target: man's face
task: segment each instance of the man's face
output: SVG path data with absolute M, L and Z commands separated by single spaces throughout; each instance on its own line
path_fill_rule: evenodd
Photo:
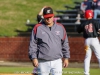
M 45 22 L 49 25 L 53 23 L 54 17 L 48 17 L 50 18 L 45 18 Z

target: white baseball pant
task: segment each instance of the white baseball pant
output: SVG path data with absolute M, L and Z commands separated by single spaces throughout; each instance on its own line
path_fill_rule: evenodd
M 48 74 L 53 75 L 62 75 L 62 60 L 60 59 L 55 60 L 51 61 L 39 60 L 38 73 L 38 75 L 50 75 Z
M 90 72 L 90 63 L 92 52 L 92 50 L 95 54 L 97 58 L 99 63 L 99 68 L 100 66 L 100 44 L 98 38 L 97 37 L 95 38 L 89 38 L 85 39 L 85 47 L 86 53 L 84 63 L 84 74 L 86 75 L 90 75 L 89 70 Z

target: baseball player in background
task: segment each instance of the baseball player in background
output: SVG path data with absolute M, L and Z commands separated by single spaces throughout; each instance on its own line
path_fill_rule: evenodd
M 86 10 L 85 15 L 86 20 L 87 18 L 86 22 L 80 25 L 79 26 L 77 30 L 79 34 L 80 33 L 83 32 L 83 36 L 85 39 L 85 49 L 86 53 L 84 63 L 84 75 L 91 75 L 89 73 L 90 67 L 90 63 L 92 52 L 93 50 L 97 58 L 99 63 L 99 68 L 100 66 L 100 44 L 98 38 L 98 32 L 100 32 L 100 25 L 98 21 L 91 18 L 93 18 L 93 12 L 90 10 Z

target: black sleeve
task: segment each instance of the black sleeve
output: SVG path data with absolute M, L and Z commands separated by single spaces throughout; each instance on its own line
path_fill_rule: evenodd
M 80 26 L 77 26 L 77 32 L 80 33 L 83 31 L 82 25 L 78 25 Z
M 95 22 L 95 26 L 97 33 L 100 28 L 100 23 L 97 19 Z
M 37 15 L 37 19 L 38 23 L 42 22 L 43 19 L 41 15 Z

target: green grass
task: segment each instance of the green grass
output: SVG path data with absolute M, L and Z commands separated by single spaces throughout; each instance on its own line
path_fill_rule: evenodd
M 83 68 L 67 68 L 62 70 L 64 70 L 63 73 L 64 71 L 63 75 L 84 75 L 84 72 Z M 90 71 L 90 75 L 100 75 L 100 69 L 95 68 L 91 68 Z
M 0 73 L 11 73 L 12 74 L 17 73 L 21 74 L 22 73 L 26 73 L 24 74 L 28 73 L 32 73 L 33 67 L 0 67 Z M 67 68 L 63 69 L 63 75 L 84 75 L 83 72 L 83 68 Z M 91 68 L 90 73 L 92 75 L 100 75 L 100 69 L 96 68 Z
M 0 73 L 12 73 L 10 74 L 19 73 L 32 73 L 33 67 L 0 67 Z
M 64 8 L 64 5 L 69 4 L 69 5 L 73 4 L 73 1 L 81 1 L 79 0 L 0 0 L 0 36 L 17 36 L 18 32 L 17 34 L 16 30 L 25 31 L 27 31 L 27 28 L 29 27 L 25 26 L 25 24 L 27 19 L 28 19 L 32 22 L 30 23 L 37 23 L 36 20 L 36 16 L 37 14 L 43 6 L 50 6 L 55 10 L 53 11 L 58 10 L 64 10 L 67 8 Z M 57 13 L 55 12 L 54 12 L 55 14 Z

